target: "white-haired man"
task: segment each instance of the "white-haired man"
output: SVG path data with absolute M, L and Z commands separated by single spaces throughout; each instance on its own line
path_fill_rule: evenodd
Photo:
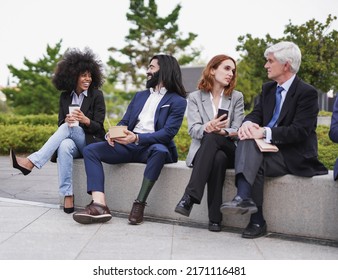
M 307 177 L 318 175 L 327 174 L 329 170 L 317 159 L 317 137 L 316 132 L 318 108 L 318 92 L 314 87 L 301 80 L 297 75 L 301 62 L 301 53 L 298 46 L 291 42 L 280 42 L 266 49 L 264 55 L 267 60 L 265 66 L 269 79 L 274 80 L 264 84 L 259 99 L 252 112 L 247 115 L 238 131 L 239 141 L 235 157 L 235 167 L 237 194 L 232 201 L 223 203 L 220 210 L 224 214 L 251 214 L 250 222 L 242 234 L 242 238 L 254 238 L 266 235 L 267 227 L 262 208 L 263 200 L 264 176 L 275 177 L 290 174 Z M 279 152 L 261 152 L 256 145 L 255 139 L 264 139 L 265 142 L 274 144 L 279 148 Z

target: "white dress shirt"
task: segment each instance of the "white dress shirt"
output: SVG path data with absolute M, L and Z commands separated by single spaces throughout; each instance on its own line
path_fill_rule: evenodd
M 218 108 L 222 108 L 221 107 L 223 94 L 224 93 L 224 89 L 223 89 L 220 96 L 219 105 L 218 103 L 218 107 L 217 109 L 214 104 L 213 99 L 214 98 L 211 92 L 209 92 L 210 96 L 210 98 L 213 110 L 214 116 L 216 116 L 218 111 Z
M 162 87 L 159 92 L 154 91 L 154 89 L 150 87 L 150 94 L 141 112 L 138 117 L 139 122 L 138 122 L 133 131 L 133 132 L 138 133 L 150 133 L 155 131 L 154 124 L 155 113 L 158 106 L 158 105 L 165 94 L 166 94 L 167 90 L 166 88 Z
M 75 91 L 73 90 L 71 94 L 72 100 L 72 104 L 77 104 L 81 107 L 83 101 L 85 96 L 87 97 L 87 90 L 86 90 L 79 94 L 81 95 L 77 95 Z

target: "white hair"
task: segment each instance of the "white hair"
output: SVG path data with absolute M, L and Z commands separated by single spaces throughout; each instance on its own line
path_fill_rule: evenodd
M 269 54 L 273 54 L 277 61 L 281 63 L 286 63 L 287 61 L 290 65 L 291 71 L 293 73 L 297 73 L 299 69 L 301 62 L 301 52 L 299 48 L 296 44 L 292 42 L 283 41 L 271 46 L 265 50 L 264 55 L 266 59 Z

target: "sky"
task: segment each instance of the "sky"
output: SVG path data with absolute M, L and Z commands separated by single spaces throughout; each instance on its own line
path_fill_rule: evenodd
M 111 53 L 107 49 L 113 46 L 121 49 L 125 44 L 124 39 L 132 25 L 125 17 L 129 7 L 129 0 L 29 0 L 1 0 L 0 5 L 0 87 L 5 86 L 10 75 L 7 65 L 10 64 L 19 69 L 24 68 L 23 62 L 25 57 L 34 63 L 45 55 L 47 45 L 53 46 L 62 39 L 62 52 L 69 48 L 80 48 L 89 47 L 106 63 Z M 282 37 L 286 25 L 291 21 L 293 25 L 300 25 L 311 19 L 324 23 L 329 13 L 338 17 L 338 0 L 282 0 L 278 1 L 270 0 L 206 0 L 156 0 L 159 16 L 167 16 L 179 2 L 182 6 L 177 24 L 184 38 L 190 31 L 198 35 L 192 46 L 202 49 L 201 56 L 202 60 L 207 61 L 216 54 L 224 53 L 239 59 L 239 54 L 236 50 L 239 35 L 251 34 L 253 37 L 264 38 L 267 33 L 274 38 Z M 338 19 L 331 28 L 338 30 Z

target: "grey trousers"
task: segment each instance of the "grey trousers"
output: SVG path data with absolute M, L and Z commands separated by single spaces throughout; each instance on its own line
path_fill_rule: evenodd
M 255 141 L 251 139 L 239 141 L 236 151 L 235 160 L 235 171 L 236 175 L 242 173 L 247 181 L 252 187 L 252 198 L 257 205 L 258 206 L 262 206 L 263 202 L 264 178 L 265 176 L 270 177 L 276 177 L 285 175 L 290 173 L 284 161 L 283 155 L 280 151 L 276 152 L 268 152 L 262 153 L 258 148 Z M 237 179 L 236 181 L 236 187 L 238 188 L 241 187 L 237 185 Z

